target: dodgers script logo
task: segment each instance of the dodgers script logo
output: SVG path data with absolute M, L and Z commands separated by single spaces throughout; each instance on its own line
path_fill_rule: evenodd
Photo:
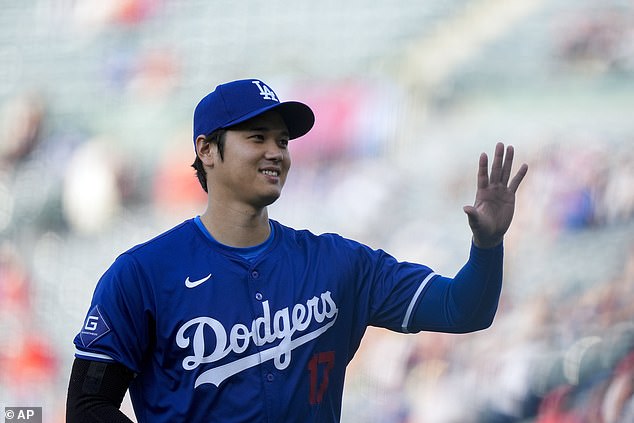
M 217 362 L 232 352 L 238 354 L 245 352 L 252 341 L 256 346 L 264 346 L 280 340 L 277 345 L 205 371 L 199 375 L 195 382 L 195 388 L 207 382 L 217 386 L 229 377 L 268 360 L 274 360 L 275 367 L 279 370 L 287 368 L 291 361 L 291 354 L 294 349 L 317 338 L 334 325 L 338 314 L 338 309 L 329 290 L 317 297 L 313 297 L 304 304 L 299 303 L 293 306 L 291 311 L 288 307 L 280 309 L 271 317 L 268 300 L 262 303 L 263 315 L 252 321 L 249 325 L 237 323 L 228 331 L 218 320 L 206 316 L 194 318 L 182 325 L 176 334 L 176 343 L 182 350 L 191 347 L 193 354 L 183 358 L 182 365 L 184 370 L 192 370 L 203 364 Z M 215 336 L 215 346 L 212 352 L 206 355 L 206 345 L 214 345 L 213 341 L 206 343 L 206 336 Z M 314 321 L 322 325 L 310 332 L 305 332 Z M 297 332 L 301 335 L 293 337 Z

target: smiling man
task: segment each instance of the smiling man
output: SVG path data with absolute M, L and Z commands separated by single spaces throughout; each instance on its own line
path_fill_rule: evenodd
M 214 136 L 208 137 L 201 135 L 197 137 L 196 145 L 203 173 L 202 177 L 207 179 L 208 197 L 208 209 L 201 217 L 204 224 L 219 242 L 238 247 L 246 247 L 263 242 L 269 236 L 268 225 L 267 206 L 279 198 L 291 165 L 291 159 L 288 149 L 289 133 L 279 112 L 271 110 L 231 127 L 231 130 L 220 130 Z M 235 231 L 235 225 L 252 228 L 248 231 Z
M 126 422 L 130 420 L 118 409 L 128 388 L 138 422 L 336 422 L 340 420 L 345 371 L 369 325 L 406 333 L 433 331 L 464 333 L 489 328 L 496 313 L 502 282 L 504 236 L 513 218 L 516 192 L 528 169 L 524 164 L 511 179 L 514 150 L 497 143 L 489 175 L 487 154 L 480 155 L 475 203 L 464 207 L 473 236 L 468 260 L 453 278 L 439 275 L 423 264 L 400 262 L 387 253 L 335 234 L 316 235 L 306 230 L 295 230 L 269 218 L 267 206 L 279 199 L 291 165 L 288 142 L 309 132 L 315 119 L 308 105 L 297 102 L 280 102 L 272 88 L 258 79 L 247 79 L 222 84 L 201 100 L 194 111 L 194 170 L 209 199 L 205 212 L 120 255 L 98 282 L 87 316 L 75 340 L 76 352 L 67 397 L 67 422 Z

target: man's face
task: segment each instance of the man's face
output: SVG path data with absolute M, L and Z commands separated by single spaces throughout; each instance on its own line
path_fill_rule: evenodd
M 217 157 L 210 177 L 211 186 L 210 191 L 216 196 L 221 196 L 216 200 L 242 203 L 257 208 L 265 207 L 274 202 L 281 194 L 291 163 L 290 155 L 287 147 L 289 139 L 288 130 L 281 116 L 276 111 L 270 111 L 230 128 L 226 133 L 224 148 L 224 161 Z

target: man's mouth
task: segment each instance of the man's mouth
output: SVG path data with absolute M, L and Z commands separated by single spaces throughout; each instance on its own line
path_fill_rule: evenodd
M 280 172 L 276 170 L 264 169 L 259 172 L 263 173 L 265 175 L 275 177 L 279 177 L 280 173 Z

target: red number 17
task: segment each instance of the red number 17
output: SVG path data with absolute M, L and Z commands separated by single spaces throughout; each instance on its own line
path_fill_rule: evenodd
M 308 369 L 310 376 L 310 386 L 309 401 L 311 405 L 315 405 L 321 403 L 329 382 L 329 376 L 330 370 L 334 367 L 335 357 L 334 351 L 328 351 L 315 354 L 308 363 Z M 321 383 L 317 383 L 321 372 Z

